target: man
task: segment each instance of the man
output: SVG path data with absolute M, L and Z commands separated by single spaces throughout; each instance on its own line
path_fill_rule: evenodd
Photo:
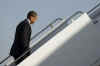
M 15 39 L 12 46 L 10 53 L 10 55 L 14 57 L 15 60 L 19 57 L 29 49 L 29 45 L 31 36 L 31 30 L 32 32 L 31 27 L 30 23 L 31 24 L 33 24 L 37 19 L 37 13 L 34 11 L 29 11 L 29 13 L 27 15 L 27 19 L 23 20 L 22 22 L 18 24 L 17 29 L 16 27 Z M 16 65 L 20 63 L 22 61 L 28 56 L 30 55 L 30 52 L 29 52 L 26 54 L 16 62 L 15 63 Z

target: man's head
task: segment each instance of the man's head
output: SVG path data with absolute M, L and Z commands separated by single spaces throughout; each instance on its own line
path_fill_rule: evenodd
M 34 11 L 29 11 L 27 15 L 27 19 L 29 19 L 31 23 L 29 24 L 32 24 L 37 20 L 38 16 L 36 12 Z

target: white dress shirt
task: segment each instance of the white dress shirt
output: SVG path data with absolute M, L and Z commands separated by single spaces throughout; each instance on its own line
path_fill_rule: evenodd
M 28 18 L 27 20 L 29 23 L 30 25 L 31 22 Z

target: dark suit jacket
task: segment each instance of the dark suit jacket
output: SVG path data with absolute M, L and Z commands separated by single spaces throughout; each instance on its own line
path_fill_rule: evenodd
M 20 56 L 27 50 L 29 49 L 29 45 L 31 36 L 31 30 L 32 32 L 31 27 L 28 21 L 25 19 L 25 20 L 18 24 L 17 29 L 16 27 L 15 39 L 12 46 L 10 53 L 10 55 L 14 57 L 16 59 Z

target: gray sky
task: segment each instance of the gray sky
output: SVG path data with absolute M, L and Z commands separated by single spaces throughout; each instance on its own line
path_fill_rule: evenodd
M 33 35 L 39 31 L 53 20 L 58 17 L 68 17 L 70 16 L 77 11 L 80 11 L 78 10 L 85 12 L 86 12 L 94 6 L 95 6 L 95 4 L 97 0 L 0 0 L 0 31 L 1 29 L 0 34 L 0 57 L 1 59 L 7 56 L 8 56 L 8 54 L 9 52 L 14 39 L 14 34 L 16 26 L 19 22 L 26 18 L 26 15 L 29 10 L 34 10 L 38 13 L 39 17 L 36 23 L 32 25 L 32 31 L 33 29 L 32 33 L 33 31 L 32 35 Z

